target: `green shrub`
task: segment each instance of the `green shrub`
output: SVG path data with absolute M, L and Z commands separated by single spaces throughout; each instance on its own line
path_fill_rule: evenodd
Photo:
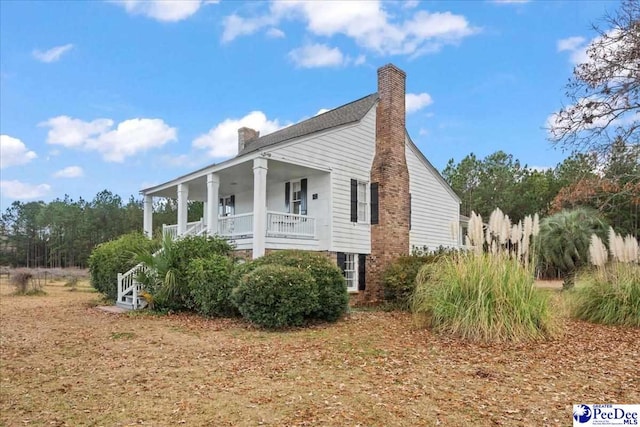
M 412 300 L 412 309 L 416 323 L 423 326 L 428 326 L 438 332 L 455 335 L 472 341 L 518 341 L 542 339 L 554 335 L 555 330 L 546 295 L 535 289 L 533 275 L 518 262 L 504 255 L 474 254 L 469 253 L 451 257 L 444 257 L 435 263 L 425 265 L 418 274 L 416 291 Z
M 233 286 L 231 279 L 231 274 L 233 270 L 233 263 L 230 258 L 220 255 L 213 255 L 208 258 L 198 258 L 190 261 L 187 270 L 187 280 L 189 284 L 192 297 L 195 303 L 195 310 L 201 314 L 208 316 L 232 316 L 238 313 L 231 301 L 231 293 Z
M 442 247 L 435 251 L 430 251 L 427 249 L 414 248 L 412 255 L 398 257 L 384 270 L 382 281 L 385 302 L 394 307 L 404 310 L 409 310 L 411 297 L 415 290 L 416 286 L 416 278 L 421 267 L 426 264 L 435 262 L 445 256 L 451 256 L 458 252 L 454 249 L 448 249 Z
M 162 311 L 172 311 L 195 310 L 197 305 L 192 294 L 188 273 L 192 261 L 198 259 L 208 259 L 215 256 L 228 256 L 232 249 L 228 242 L 218 237 L 198 236 L 188 236 L 179 240 L 164 239 L 162 245 L 163 251 L 154 257 L 149 251 L 139 251 L 137 259 L 148 267 L 147 271 L 140 274 L 137 279 L 143 284 L 145 290 L 153 300 L 154 309 Z
M 585 272 L 578 276 L 578 285 L 574 292 L 572 300 L 572 313 L 577 318 L 591 322 L 612 325 L 623 325 L 640 327 L 640 265 L 632 263 L 613 263 Z
M 317 309 L 318 301 L 317 287 L 314 279 L 308 272 L 297 268 L 278 265 L 265 265 L 259 267 L 242 277 L 239 285 L 233 290 L 232 298 L 243 317 L 260 326 L 268 328 L 280 328 L 290 326 L 300 326 L 305 324 L 311 313 Z
M 131 233 L 122 236 L 115 240 L 103 243 L 97 246 L 93 251 L 89 258 L 89 268 L 91 285 L 109 299 L 115 301 L 117 297 L 117 277 L 118 273 L 124 273 L 137 264 L 138 262 L 135 258 L 134 253 L 144 250 L 151 253 L 158 249 L 158 242 L 147 239 L 142 233 Z
M 267 265 L 274 264 L 292 267 L 308 272 L 315 281 L 317 288 L 318 306 L 309 314 L 309 318 L 333 322 L 345 314 L 348 309 L 349 298 L 344 277 L 340 269 L 324 255 L 308 251 L 292 250 L 274 251 L 258 260 L 257 265 Z M 244 267 L 249 269 L 254 267 Z
M 228 242 L 220 237 L 198 236 L 188 236 L 174 241 L 174 258 L 173 256 L 174 267 L 182 274 L 186 273 L 189 262 L 193 259 L 205 259 L 215 255 L 229 256 L 232 252 L 232 248 Z

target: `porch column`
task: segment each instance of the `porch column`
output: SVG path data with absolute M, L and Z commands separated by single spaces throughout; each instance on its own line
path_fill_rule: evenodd
M 266 194 L 267 172 L 267 159 L 261 158 L 255 158 L 253 167 L 254 179 L 253 194 L 254 192 L 253 209 L 253 259 L 257 258 L 265 254 L 265 248 L 267 221 L 267 201 Z
M 153 204 L 153 197 L 150 195 L 145 195 L 143 203 L 143 229 L 145 236 L 151 239 L 153 234 L 152 211 L 153 207 L 152 202 Z
M 219 176 L 213 173 L 209 173 L 207 176 L 207 201 L 205 204 L 205 214 L 207 227 L 209 236 L 212 236 L 218 233 L 218 220 L 217 216 L 219 193 Z
M 177 235 L 180 236 L 184 235 L 187 229 L 188 200 L 188 184 L 184 183 L 179 183 L 177 189 L 177 202 L 178 206 L 177 219 Z

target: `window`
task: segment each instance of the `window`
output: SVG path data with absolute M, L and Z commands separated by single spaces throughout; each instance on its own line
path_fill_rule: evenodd
M 337 255 L 337 262 L 339 267 L 342 271 L 347 285 L 347 290 L 350 292 L 365 291 L 365 280 L 366 270 L 365 266 L 366 262 L 366 255 L 362 254 L 338 252 Z
M 347 285 L 347 291 L 358 291 L 358 267 L 357 263 L 358 259 L 357 255 L 353 253 L 345 253 L 344 275 Z
M 352 179 L 351 182 L 351 222 L 357 222 L 364 223 L 368 222 L 368 210 L 367 189 L 369 183 Z
M 292 182 L 292 198 L 291 196 L 293 207 L 293 211 L 292 213 L 296 214 L 300 214 L 300 210 L 302 202 L 302 196 L 301 185 L 300 181 L 295 181 L 297 182 Z
M 219 203 L 219 216 L 230 216 L 235 214 L 235 196 L 231 194 L 231 196 L 220 198 Z
M 367 183 L 358 181 L 358 222 L 367 222 Z
M 285 185 L 285 212 L 300 215 L 307 215 L 307 179 L 304 178 L 298 181 L 286 182 Z

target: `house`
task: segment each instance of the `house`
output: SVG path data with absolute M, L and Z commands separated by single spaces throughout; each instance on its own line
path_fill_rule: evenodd
M 410 252 L 412 247 L 460 246 L 457 234 L 459 219 L 459 198 L 411 140 L 405 128 L 405 72 L 389 63 L 378 70 L 378 91 L 374 93 L 299 123 L 264 136 L 249 128 L 238 129 L 238 155 L 221 163 L 209 166 L 142 191 L 144 198 L 144 231 L 148 236 L 153 232 L 152 203 L 154 197 L 177 198 L 178 224 L 164 227 L 164 232 L 174 236 L 203 233 L 232 239 L 237 251 L 247 257 L 257 258 L 272 250 L 299 249 L 325 253 L 343 269 L 350 293 L 362 292 L 364 298 L 373 302 L 380 298 L 381 272 L 393 258 Z M 187 223 L 187 203 L 190 199 L 204 202 L 205 218 L 195 223 Z M 123 292 L 135 288 L 129 278 L 118 288 Z

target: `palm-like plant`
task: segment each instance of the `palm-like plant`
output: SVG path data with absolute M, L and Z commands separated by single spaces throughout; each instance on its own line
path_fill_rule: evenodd
M 146 293 L 150 295 L 155 305 L 159 307 L 163 307 L 179 294 L 177 277 L 178 273 L 176 269 L 174 243 L 172 239 L 168 236 L 163 239 L 162 245 L 162 249 L 155 254 L 145 250 L 137 251 L 135 254 L 137 261 L 143 264 L 145 268 L 138 273 L 136 280 L 142 284 Z
M 576 272 L 580 268 L 588 264 L 589 260 L 588 256 L 591 237 L 594 233 L 603 239 L 606 235 L 607 225 L 594 210 L 583 208 L 564 210 L 540 221 L 540 232 L 536 242 L 536 248 L 538 252 L 538 259 L 547 267 L 552 267 L 556 269 L 564 280 L 563 289 L 569 289 L 573 287 Z

